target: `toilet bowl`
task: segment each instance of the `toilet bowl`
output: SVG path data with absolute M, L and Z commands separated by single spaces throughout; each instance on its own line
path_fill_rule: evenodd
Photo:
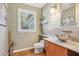
M 34 44 L 34 53 L 39 53 L 43 52 L 44 44 L 44 40 L 42 40 L 39 42 Z

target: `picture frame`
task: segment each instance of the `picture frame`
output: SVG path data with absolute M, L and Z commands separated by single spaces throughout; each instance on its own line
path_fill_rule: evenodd
M 18 32 L 35 32 L 36 30 L 36 13 L 32 11 L 26 9 L 18 8 Z

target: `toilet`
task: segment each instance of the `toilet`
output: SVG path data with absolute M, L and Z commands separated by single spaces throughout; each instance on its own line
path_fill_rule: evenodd
M 34 44 L 34 53 L 39 53 L 43 52 L 44 44 L 44 40 L 42 40 L 39 42 Z

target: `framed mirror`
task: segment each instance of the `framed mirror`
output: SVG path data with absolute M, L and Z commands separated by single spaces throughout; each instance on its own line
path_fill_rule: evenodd
M 61 6 L 61 26 L 72 26 L 76 25 L 75 18 L 75 4 L 71 3 L 62 3 Z

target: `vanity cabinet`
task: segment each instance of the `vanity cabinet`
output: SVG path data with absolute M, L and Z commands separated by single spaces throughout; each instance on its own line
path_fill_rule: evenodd
M 55 44 L 49 41 L 45 40 L 45 48 L 46 56 L 78 56 L 79 54 L 68 49 Z M 48 39 L 47 37 L 46 39 Z

